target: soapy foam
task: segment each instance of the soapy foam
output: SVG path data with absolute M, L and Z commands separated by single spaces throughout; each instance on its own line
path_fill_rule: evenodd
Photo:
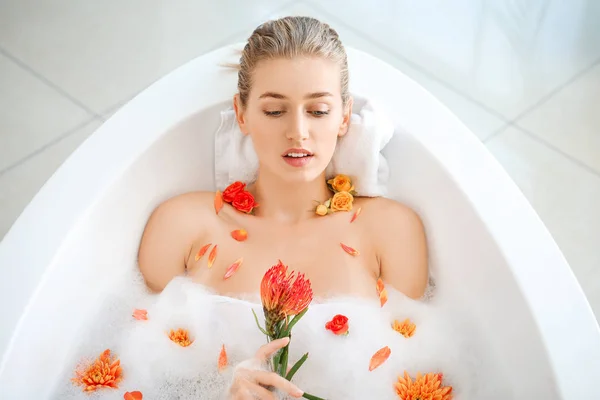
M 266 339 L 256 326 L 251 310 L 255 311 L 263 324 L 262 308 L 256 295 L 248 295 L 243 300 L 218 295 L 184 277 L 175 278 L 160 295 L 149 294 L 137 269 L 133 268 L 131 274 L 124 274 L 122 280 L 107 297 L 102 311 L 80 336 L 82 340 L 74 349 L 71 364 L 65 366 L 62 379 L 55 391 L 54 399 L 122 399 L 124 392 L 138 390 L 144 394 L 144 399 L 224 399 L 226 390 L 232 379 L 234 365 L 253 356 Z M 382 310 L 377 301 L 351 298 L 338 298 L 311 305 L 308 312 L 294 328 L 290 351 L 290 365 L 308 351 L 309 358 L 293 379 L 295 384 L 309 393 L 328 399 L 398 399 L 392 386 L 405 370 L 414 378 L 417 372 L 443 373 L 445 385 L 453 386 L 454 399 L 496 399 L 511 398 L 504 390 L 505 380 L 485 356 L 485 345 L 478 340 L 476 326 L 453 302 L 429 291 L 425 301 L 413 301 L 388 286 L 389 301 Z M 91 394 L 84 394 L 81 387 L 72 385 L 70 379 L 79 360 L 94 359 L 107 347 L 120 359 L 124 378 L 117 389 L 103 389 Z M 336 313 L 349 316 L 350 335 L 342 337 L 334 335 L 323 327 Z M 183 348 L 169 340 L 167 331 L 179 328 L 187 329 L 194 341 L 191 346 Z M 401 321 L 409 317 L 417 326 L 414 337 L 405 338 L 390 327 L 394 319 Z M 368 372 L 370 357 L 383 346 L 390 346 L 391 357 L 376 370 Z M 230 367 L 222 373 L 217 372 L 217 360 L 223 343 L 227 350 Z M 133 308 L 148 309 L 148 321 L 137 321 L 131 315 Z

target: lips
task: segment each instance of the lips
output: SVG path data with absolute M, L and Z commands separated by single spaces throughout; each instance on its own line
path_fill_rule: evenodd
M 306 149 L 300 148 L 292 148 L 287 150 L 281 155 L 286 163 L 294 167 L 302 167 L 306 165 L 311 161 L 313 157 L 313 153 Z
M 306 149 L 302 148 L 291 148 L 287 150 L 281 155 L 284 157 L 294 157 L 311 156 L 314 154 L 313 153 Z

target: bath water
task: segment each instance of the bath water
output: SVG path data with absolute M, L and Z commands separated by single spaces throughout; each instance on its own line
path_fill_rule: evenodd
M 262 324 L 262 308 L 258 294 L 235 298 L 220 296 L 185 277 L 177 277 L 159 294 L 150 294 L 134 266 L 107 294 L 101 312 L 79 333 L 80 343 L 74 343 L 70 363 L 64 366 L 61 379 L 53 390 L 53 399 L 122 399 L 126 391 L 141 391 L 145 399 L 224 399 L 236 364 L 251 357 L 267 340 L 257 327 L 251 310 L 255 310 Z M 486 345 L 477 333 L 476 325 L 452 298 L 445 298 L 434 290 L 420 301 L 411 300 L 388 286 L 389 299 L 383 309 L 377 300 L 338 298 L 323 301 L 315 300 L 302 320 L 294 327 L 290 350 L 290 365 L 308 351 L 309 358 L 293 379 L 294 383 L 306 392 L 328 399 L 398 399 L 393 385 L 406 370 L 414 380 L 417 373 L 442 373 L 444 386 L 453 386 L 453 399 L 507 399 L 513 397 L 507 392 L 506 377 L 500 375 L 486 355 Z M 77 364 L 97 358 L 106 348 L 120 360 L 124 376 L 117 389 L 103 388 L 91 393 L 83 393 L 83 388 L 71 383 Z M 325 329 L 325 325 L 336 313 L 349 317 L 349 335 L 337 336 Z M 407 338 L 390 328 L 394 320 L 403 321 L 408 318 L 417 325 L 414 336 Z M 390 358 L 373 372 L 368 369 L 371 356 L 385 345 L 391 349 Z M 169 339 L 168 332 L 180 328 L 188 330 L 193 343 L 183 348 Z M 229 368 L 219 373 L 217 362 L 223 344 L 227 352 Z M 147 309 L 148 320 L 137 320 L 131 316 L 134 309 Z

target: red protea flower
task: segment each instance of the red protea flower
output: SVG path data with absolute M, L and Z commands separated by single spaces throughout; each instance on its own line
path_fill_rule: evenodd
M 265 274 L 261 283 L 261 298 L 266 321 L 266 329 L 269 335 L 273 335 L 275 325 L 282 321 L 287 317 L 297 315 L 306 309 L 312 300 L 313 295 L 310 280 L 305 278 L 305 274 L 293 272 L 288 273 L 288 267 L 279 260 L 277 265 L 270 268 Z

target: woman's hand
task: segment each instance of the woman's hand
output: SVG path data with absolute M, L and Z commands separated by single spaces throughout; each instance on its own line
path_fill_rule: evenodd
M 266 400 L 276 400 L 275 393 L 268 390 L 266 387 L 271 387 L 288 394 L 293 397 L 300 398 L 304 392 L 289 381 L 275 373 L 266 371 L 262 367 L 275 352 L 284 347 L 289 343 L 289 337 L 284 338 L 275 340 L 261 347 L 257 352 L 254 358 L 244 361 L 236 366 L 232 385 L 229 390 L 229 400 L 251 400 L 255 399 Z

